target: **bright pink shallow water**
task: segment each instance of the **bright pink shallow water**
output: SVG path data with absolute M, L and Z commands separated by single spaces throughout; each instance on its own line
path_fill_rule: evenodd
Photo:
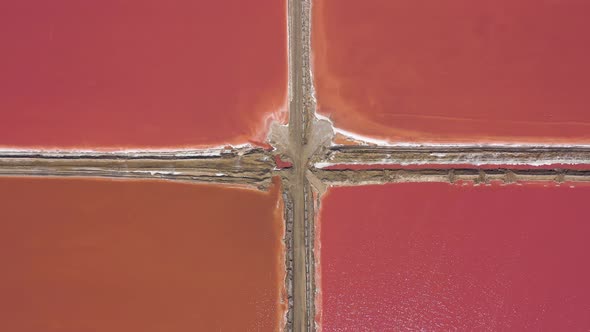
M 590 88 L 590 41 L 588 13 L 590 9 L 590 2 L 582 0 L 541 1 L 533 0 L 474 1 L 470 0 L 439 1 L 386 0 L 314 0 L 312 44 L 316 87 L 319 111 L 332 117 L 337 127 L 368 136 L 397 141 L 524 141 L 547 142 L 563 141 L 590 142 L 590 99 L 587 92 Z
M 23 0 L 1 2 L 0 10 L 0 146 L 35 147 L 149 147 L 194 146 L 244 142 L 264 139 L 265 119 L 269 113 L 278 118 L 286 116 L 277 113 L 285 101 L 287 80 L 286 33 L 286 0 L 258 0 L 252 1 L 230 0 L 206 1 L 176 0 L 165 1 L 143 0 L 117 1 Z
M 590 249 L 587 201 L 590 196 L 590 186 L 567 186 L 547 188 L 540 185 L 463 187 L 444 184 L 401 184 L 331 189 L 321 205 L 321 281 L 324 331 L 469 330 L 515 330 L 580 331 L 590 329 L 590 267 L 587 256 Z

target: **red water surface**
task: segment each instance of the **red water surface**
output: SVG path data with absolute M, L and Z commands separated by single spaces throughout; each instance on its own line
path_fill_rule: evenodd
M 2 248 L 0 252 L 0 330 L 15 332 L 62 331 L 277 331 L 281 326 L 285 310 L 283 224 L 279 189 L 277 184 L 269 192 L 205 185 L 148 181 L 121 181 L 65 179 L 0 178 L 0 241 Z
M 590 186 L 579 184 L 557 187 L 527 184 L 503 186 L 459 186 L 429 183 L 412 183 L 330 189 L 321 206 L 321 290 L 323 331 L 446 331 L 451 330 L 474 331 L 480 330 L 503 331 L 584 331 L 590 329 L 590 266 L 587 262 L 590 249 L 587 201 L 590 196 Z
M 206 1 L 180 0 L 161 1 L 149 0 L 106 1 L 45 0 L 22 0 L 18 1 L 2 1 L 0 7 L 0 147 L 89 147 L 98 148 L 194 146 L 242 143 L 265 139 L 266 124 L 271 118 L 285 120 L 284 107 L 287 88 L 286 21 L 286 0 L 258 0 L 252 1 L 230 0 Z
M 313 5 L 313 29 L 312 42 L 314 74 L 319 110 L 333 119 L 337 127 L 367 136 L 394 141 L 416 141 L 459 142 L 463 141 L 590 142 L 590 98 L 587 92 L 590 88 L 590 34 L 590 22 L 587 18 L 590 2 L 582 0 L 545 1 L 527 0 L 474 1 L 470 0 L 443 1 L 383 0 L 314 0 Z

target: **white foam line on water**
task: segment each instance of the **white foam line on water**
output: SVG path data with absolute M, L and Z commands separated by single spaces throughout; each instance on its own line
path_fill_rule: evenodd
M 33 149 L 11 148 L 0 148 L 0 156 L 3 154 L 10 154 L 27 155 L 31 154 L 46 155 L 50 156 L 55 155 L 89 156 L 94 155 L 122 155 L 137 156 L 161 153 L 166 153 L 174 156 L 185 157 L 196 156 L 194 157 L 205 156 L 220 156 L 223 152 L 235 149 L 244 149 L 253 148 L 252 144 L 242 144 L 238 145 L 222 145 L 200 149 L 192 148 L 170 149 L 166 148 L 146 149 L 115 149 L 111 150 L 107 149 L 102 150 L 90 149 L 71 149 L 51 148 L 45 149 L 41 148 Z
M 160 175 L 181 175 L 184 173 L 172 171 L 147 171 L 139 170 L 135 170 L 130 173 L 149 174 L 153 176 Z
M 418 166 L 431 164 L 446 165 L 471 165 L 475 166 L 498 165 L 510 165 L 515 166 L 519 165 L 530 166 L 544 166 L 560 164 L 565 165 L 580 165 L 586 163 L 576 163 L 569 160 L 558 159 L 544 160 L 540 160 L 533 162 L 523 162 L 517 159 L 511 159 L 490 161 L 482 162 L 475 160 L 463 162 L 442 161 L 440 162 L 433 161 L 423 162 L 395 162 L 395 160 L 388 159 L 384 159 L 380 161 L 374 161 L 360 162 L 358 161 L 342 163 L 322 162 L 315 163 L 313 166 L 318 169 L 323 169 L 334 166 L 359 165 L 389 165 L 412 166 Z
M 542 148 L 555 147 L 578 148 L 590 148 L 590 144 L 575 144 L 527 143 L 445 143 L 423 142 L 418 143 L 412 142 L 395 142 L 395 143 L 385 140 L 365 136 L 349 131 L 336 127 L 331 119 L 323 114 L 315 113 L 316 119 L 325 120 L 331 123 L 334 130 L 336 132 L 361 143 L 361 145 L 376 145 L 386 147 L 498 147 L 527 148 Z

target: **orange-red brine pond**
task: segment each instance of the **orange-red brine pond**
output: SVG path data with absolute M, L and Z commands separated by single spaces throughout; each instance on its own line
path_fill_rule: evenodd
M 0 254 L 0 330 L 15 332 L 52 331 L 242 331 L 276 331 L 281 327 L 286 307 L 284 289 L 284 262 L 282 205 L 277 184 L 268 192 L 218 186 L 150 181 L 128 181 L 34 178 L 1 178 L 0 183 L 0 241 L 3 249 Z
M 590 268 L 588 262 L 590 227 L 587 208 L 590 186 L 579 184 L 548 185 L 539 184 L 476 186 L 464 186 L 436 183 L 406 183 L 330 189 L 322 204 L 320 216 L 321 234 L 321 282 L 322 322 L 324 331 L 446 331 L 451 330 L 474 331 L 484 330 L 503 331 L 585 331 L 590 329 Z
M 287 71 L 286 0 L 227 0 L 205 1 L 183 0 L 156 1 L 152 0 L 104 0 L 100 1 L 44 0 L 2 1 L 0 11 L 0 147 L 99 147 L 103 148 L 200 146 L 245 143 L 249 140 L 264 141 L 267 121 L 271 119 L 284 120 L 287 88 Z
M 362 135 L 392 141 L 464 142 L 475 141 L 506 142 L 513 141 L 551 143 L 568 141 L 590 143 L 590 38 L 589 1 L 577 0 L 546 1 L 524 0 L 473 1 L 469 0 L 442 1 L 384 0 L 313 0 L 312 44 L 314 72 L 319 111 L 333 118 L 336 127 Z

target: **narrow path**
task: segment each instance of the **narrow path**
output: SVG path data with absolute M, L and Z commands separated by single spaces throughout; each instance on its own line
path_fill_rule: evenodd
M 293 171 L 291 175 L 289 191 L 292 200 L 293 216 L 293 321 L 292 331 L 307 331 L 310 326 L 308 309 L 307 284 L 307 267 L 305 237 L 305 171 L 307 167 L 307 161 L 303 154 L 303 149 L 305 133 L 304 124 L 305 115 L 304 100 L 303 60 L 302 15 L 303 4 L 301 0 L 288 0 L 289 64 L 289 80 L 290 84 L 289 107 L 289 149 L 293 163 Z

